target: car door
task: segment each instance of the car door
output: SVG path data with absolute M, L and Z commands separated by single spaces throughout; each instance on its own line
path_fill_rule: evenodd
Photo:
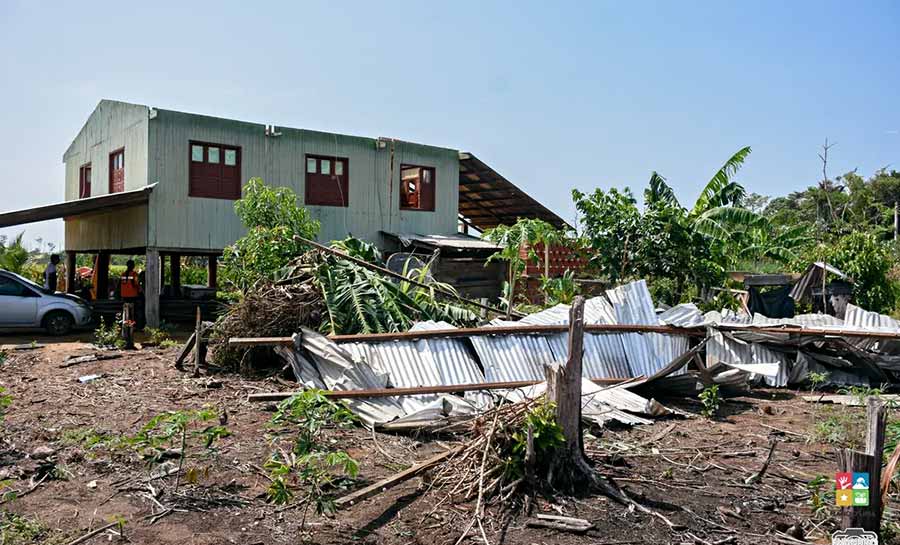
M 0 327 L 21 326 L 39 326 L 36 322 L 39 295 L 18 281 L 4 276 L 0 276 Z

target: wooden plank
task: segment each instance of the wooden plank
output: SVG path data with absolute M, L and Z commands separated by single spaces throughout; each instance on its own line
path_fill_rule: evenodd
M 431 330 L 409 332 L 344 335 L 335 335 L 328 337 L 336 343 L 359 342 L 381 342 L 435 338 L 453 338 L 498 335 L 535 335 L 564 333 L 568 331 L 568 325 L 528 325 L 526 326 L 512 326 Z M 704 337 L 706 331 L 702 328 L 682 328 L 664 325 L 658 326 L 633 324 L 595 324 L 584 326 L 584 333 L 658 333 L 674 335 Z M 293 346 L 292 337 L 252 337 L 250 338 L 230 338 L 229 344 L 240 346 Z
M 454 393 L 473 391 L 483 391 L 503 389 L 514 389 L 532 386 L 541 382 L 536 380 L 495 382 L 483 383 L 394 388 L 368 389 L 364 390 L 347 390 L 325 391 L 324 395 L 329 398 L 340 399 L 389 397 L 408 395 Z M 300 393 L 300 391 L 292 392 L 275 392 L 248 394 L 248 401 L 257 402 L 267 402 L 283 400 Z M 636 380 L 631 378 L 599 378 L 590 380 L 596 384 L 608 386 L 617 385 Z
M 336 500 L 335 504 L 338 508 L 354 504 L 381 493 L 395 486 L 412 478 L 426 470 L 447 459 L 461 450 L 462 446 L 452 450 L 444 452 L 385 479 L 379 481 L 361 489 L 344 496 Z
M 187 357 L 191 353 L 195 343 L 196 337 L 196 331 L 189 338 L 186 342 L 181 352 L 176 360 L 175 365 L 176 369 L 183 369 L 183 364 Z

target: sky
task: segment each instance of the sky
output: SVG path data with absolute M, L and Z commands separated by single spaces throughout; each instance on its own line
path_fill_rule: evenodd
M 887 165 L 900 169 L 900 2 L 767 1 L 755 2 L 402 2 L 154 2 L 137 7 L 121 2 L 58 3 L 4 0 L 0 4 L 0 103 L 0 213 L 64 200 L 63 153 L 98 102 L 106 98 L 248 121 L 374 137 L 384 136 L 470 151 L 570 222 L 576 217 L 570 191 L 629 186 L 639 195 L 653 170 L 667 177 L 682 202 L 689 205 L 719 166 L 743 145 L 754 149 L 737 179 L 751 192 L 777 196 L 801 189 L 821 179 L 820 149 L 826 137 L 836 144 L 829 153 L 830 176 L 854 169 L 866 176 Z M 0 230 L 6 236 L 25 230 L 26 243 L 63 243 L 63 222 L 59 220 Z

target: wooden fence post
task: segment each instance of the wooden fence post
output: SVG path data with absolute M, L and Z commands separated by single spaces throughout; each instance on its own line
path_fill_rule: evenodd
M 202 318 L 200 306 L 197 306 L 196 313 L 195 339 L 194 348 L 194 362 L 193 377 L 195 378 L 200 377 L 200 367 L 205 363 L 202 345 Z
M 134 341 L 134 303 L 124 303 L 123 307 L 121 329 L 122 335 L 125 345 L 125 349 L 131 350 L 135 348 Z
M 848 449 L 842 449 L 838 451 L 838 463 L 840 472 L 865 472 L 869 474 L 869 505 L 865 507 L 852 507 L 842 508 L 841 525 L 842 529 L 853 528 L 860 528 L 880 534 L 881 518 L 882 513 L 880 484 L 882 467 L 886 418 L 886 408 L 882 400 L 876 396 L 869 396 L 867 400 L 867 432 L 865 453 Z

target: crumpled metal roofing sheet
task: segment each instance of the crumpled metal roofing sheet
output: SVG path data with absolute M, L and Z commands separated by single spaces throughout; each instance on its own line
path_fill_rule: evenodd
M 554 363 L 555 357 L 551 349 L 546 336 L 530 335 L 500 335 L 498 336 L 475 336 L 470 338 L 484 369 L 485 379 L 489 382 L 528 380 L 543 380 L 545 376 L 544 366 Z M 511 323 L 494 320 L 488 327 L 506 325 Z
M 703 325 L 705 321 L 703 315 L 697 307 L 692 303 L 685 303 L 674 306 L 658 315 L 658 320 L 662 323 L 678 327 L 693 327 Z
M 629 378 L 633 376 L 619 334 L 608 334 L 586 333 L 584 337 L 583 376 L 587 378 Z M 561 304 L 525 317 L 519 322 L 531 325 L 566 325 L 569 321 L 570 305 Z M 615 323 L 612 318 L 613 313 L 612 306 L 601 296 L 585 300 L 585 324 L 604 324 Z M 553 357 L 552 362 L 565 362 L 568 356 L 568 332 L 545 336 Z
M 392 386 L 399 387 L 434 386 L 456 384 L 473 384 L 485 382 L 485 377 L 477 363 L 472 357 L 461 339 L 422 339 L 413 341 L 398 341 L 375 343 L 348 343 L 343 345 L 356 359 L 365 361 L 388 376 Z M 439 396 L 431 395 L 403 396 L 403 405 L 409 410 L 418 410 L 425 404 L 431 403 Z M 452 329 L 453 325 L 443 322 L 428 321 L 415 324 L 410 331 L 445 329 Z
M 686 337 L 651 333 L 624 333 L 621 337 L 628 360 L 629 367 L 634 375 L 652 376 L 681 354 L 688 350 L 689 342 Z M 607 291 L 607 296 L 612 304 L 617 324 L 660 325 L 645 279 L 639 280 Z M 673 374 L 684 373 L 683 369 Z

